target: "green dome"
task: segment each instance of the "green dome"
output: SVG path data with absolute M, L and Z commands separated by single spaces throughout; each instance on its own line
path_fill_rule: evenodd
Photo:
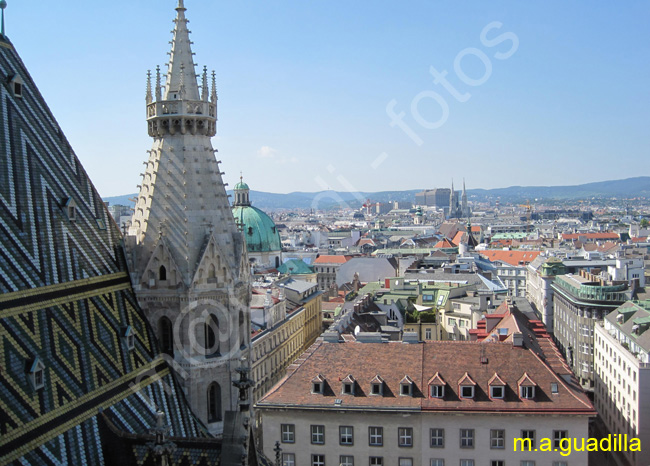
M 235 185 L 234 189 L 237 190 L 248 190 L 250 189 L 248 185 L 245 182 L 241 181 Z
M 253 206 L 235 206 L 233 209 L 233 214 L 236 222 L 242 225 L 242 231 L 246 239 L 247 245 L 248 252 L 262 252 L 281 251 L 282 248 L 279 234 L 273 221 L 267 214 Z

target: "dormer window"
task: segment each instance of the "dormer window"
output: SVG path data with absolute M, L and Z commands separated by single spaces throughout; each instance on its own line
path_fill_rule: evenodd
M 505 395 L 505 382 L 499 377 L 496 372 L 488 382 L 488 385 L 490 389 L 490 399 L 503 399 Z
M 75 201 L 71 198 L 67 198 L 64 203 L 64 210 L 67 217 L 70 222 L 72 222 L 76 221 L 77 211 L 77 205 Z
M 474 386 L 468 385 L 464 385 L 460 387 L 460 394 L 461 398 L 465 398 L 470 399 L 474 397 Z
M 519 390 L 519 394 L 521 399 L 534 399 L 535 395 L 535 390 L 536 384 L 525 372 L 518 382 Z
M 384 382 L 382 378 L 378 375 L 371 381 L 371 389 L 370 393 L 371 395 L 382 396 L 383 394 L 383 390 Z
M 446 383 L 439 374 L 437 371 L 432 378 L 428 381 L 429 389 L 429 393 L 431 398 L 443 398 L 444 396 Z
M 133 328 L 130 326 L 128 326 L 124 328 L 122 332 L 122 336 L 125 340 L 128 350 L 133 350 L 135 346 L 135 334 Z
M 494 399 L 503 399 L 504 397 L 504 386 L 497 385 L 495 386 L 491 386 L 490 389 L 490 397 Z
M 413 394 L 413 387 L 414 383 L 412 379 L 408 376 L 406 376 L 401 380 L 400 385 L 400 395 L 403 396 L 412 396 Z
M 45 366 L 38 356 L 37 356 L 29 366 L 28 376 L 31 384 L 34 390 L 41 390 L 44 386 L 44 372 Z
M 459 391 L 460 397 L 466 399 L 470 399 L 474 398 L 475 390 L 476 383 L 472 379 L 467 372 L 466 372 L 459 382 Z
M 354 395 L 355 391 L 355 386 L 356 382 L 352 375 L 348 375 L 342 382 L 342 394 L 349 395 Z
M 15 75 L 11 80 L 9 84 L 12 93 L 15 97 L 22 98 L 23 94 L 23 85 L 24 83 L 21 77 L 17 75 Z
M 314 394 L 323 394 L 324 392 L 324 385 L 325 381 L 324 377 L 320 374 L 318 376 L 313 379 L 312 380 L 312 388 L 311 393 Z
M 445 387 L 441 385 L 431 385 L 430 388 L 430 396 L 433 398 L 443 398 L 444 396 L 444 389 Z

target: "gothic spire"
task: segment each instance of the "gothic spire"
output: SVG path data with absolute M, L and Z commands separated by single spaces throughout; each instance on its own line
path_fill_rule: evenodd
M 189 35 L 190 31 L 186 28 L 189 21 L 185 18 L 185 9 L 183 0 L 179 0 L 178 5 L 176 9 L 177 13 L 174 30 L 165 90 L 164 100 L 175 100 L 180 98 L 181 85 L 184 85 L 184 98 L 188 100 L 200 100 L 198 86 L 194 68 L 195 68 Z

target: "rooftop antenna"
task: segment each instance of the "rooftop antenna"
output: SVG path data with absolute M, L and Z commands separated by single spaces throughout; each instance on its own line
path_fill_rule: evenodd
M 4 38 L 5 36 L 5 28 L 4 11 L 8 3 L 4 0 L 0 0 L 0 9 L 2 10 L 1 17 L 1 29 L 0 33 Z

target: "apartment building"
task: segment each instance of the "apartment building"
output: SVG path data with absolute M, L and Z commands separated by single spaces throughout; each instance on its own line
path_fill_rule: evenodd
M 543 452 L 534 450 L 546 439 L 556 445 L 564 438 L 588 438 L 588 419 L 597 413 L 573 377 L 563 378 L 552 369 L 551 353 L 546 361 L 520 343 L 502 343 L 450 342 L 436 341 L 420 343 L 393 342 L 381 343 L 343 342 L 335 334 L 326 334 L 290 367 L 286 378 L 255 405 L 263 420 L 263 450 L 268 457 L 274 457 L 277 441 L 284 466 L 367 465 L 428 465 L 501 466 L 509 464 L 587 465 L 587 452 L 573 452 L 568 460 L 560 451 Z M 515 438 L 530 438 L 532 449 L 514 451 Z
M 320 255 L 313 263 L 313 267 L 317 275 L 318 286 L 321 291 L 327 291 L 332 285 L 336 283 L 336 274 L 340 267 L 347 262 L 350 258 L 349 256 L 341 255 Z
M 557 275 L 562 275 L 566 273 L 566 268 L 560 259 L 553 257 L 546 257 L 540 255 L 527 265 L 526 270 L 526 297 L 546 327 L 548 331 L 552 333 L 554 328 L 553 319 L 553 289 L 551 286 Z
M 553 309 L 554 337 L 570 366 L 583 386 L 588 390 L 592 390 L 594 386 L 594 329 L 596 321 L 601 321 L 610 312 L 622 304 L 630 298 L 627 282 L 608 282 L 596 275 L 582 271 L 579 275 L 569 274 L 557 276 L 552 285 L 554 292 Z
M 650 445 L 650 301 L 643 302 L 627 302 L 606 316 L 595 328 L 595 349 L 594 353 L 595 377 L 594 402 L 602 420 L 612 434 L 626 434 L 630 437 L 640 438 L 642 446 Z M 648 464 L 647 453 L 628 451 L 615 454 L 618 464 L 623 465 L 644 466 Z

